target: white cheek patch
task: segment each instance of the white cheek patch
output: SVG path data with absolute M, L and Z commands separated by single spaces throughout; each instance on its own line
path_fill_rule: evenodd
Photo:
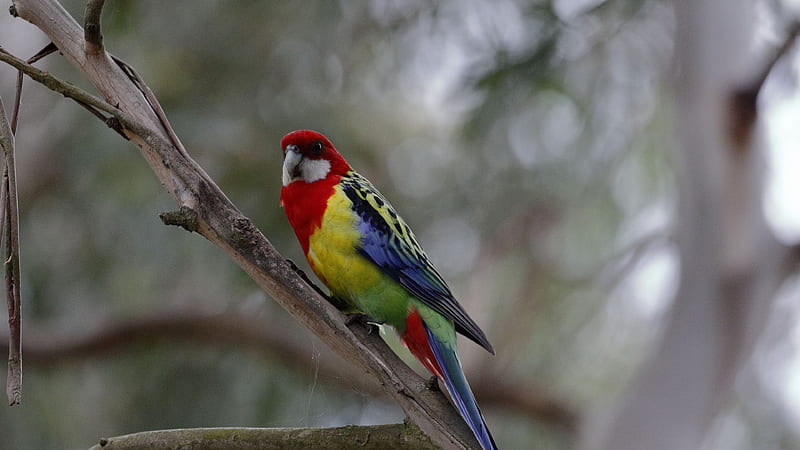
M 326 178 L 330 170 L 331 165 L 328 160 L 320 159 L 316 160 L 306 159 L 302 162 L 301 169 L 304 182 L 311 183 Z

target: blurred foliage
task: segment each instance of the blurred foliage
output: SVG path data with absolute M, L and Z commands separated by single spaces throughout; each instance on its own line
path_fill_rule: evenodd
M 482 378 L 503 377 L 524 390 L 535 385 L 582 413 L 608 407 L 648 348 L 675 283 L 675 256 L 667 231 L 675 194 L 667 152 L 673 144 L 666 79 L 674 25 L 670 3 L 657 0 L 444 2 L 375 0 L 370 2 L 148 1 L 116 0 L 107 4 L 103 20 L 107 49 L 136 68 L 153 89 L 189 151 L 286 257 L 305 262 L 278 204 L 281 156 L 278 139 L 288 131 L 307 127 L 327 134 L 355 168 L 371 179 L 404 214 L 464 305 L 495 343 L 496 358 L 463 341 L 464 363 Z M 175 207 L 133 147 L 76 106 L 28 82 L 19 135 L 25 326 L 82 329 L 111 317 L 131 316 L 163 308 L 246 310 L 267 317 L 289 317 L 217 250 L 197 236 L 161 224 L 156 214 Z M 298 374 L 275 360 L 228 348 L 199 348 L 189 342 L 153 342 L 107 357 L 51 367 L 25 366 L 24 405 L 0 410 L 0 433 L 10 448 L 86 448 L 100 437 L 145 430 L 197 426 L 322 426 L 399 421 L 402 414 L 395 406 L 360 393 L 358 380 L 349 391 L 327 386 L 309 361 L 307 373 Z M 499 444 L 505 448 L 566 448 L 575 438 L 529 417 L 496 408 L 484 409 Z M 22 33 L 0 36 L 3 46 L 16 54 L 38 31 L 29 27 Z M 55 55 L 41 65 L 85 87 L 78 74 Z M 0 66 L 0 94 L 11 99 L 13 72 Z M 294 332 L 321 353 L 329 350 L 298 326 Z M 74 17 L 83 17 L 83 1 L 64 2 Z M 790 436 L 791 432 L 772 422 L 775 433 Z M 0 30 L 13 19 L 0 16 Z

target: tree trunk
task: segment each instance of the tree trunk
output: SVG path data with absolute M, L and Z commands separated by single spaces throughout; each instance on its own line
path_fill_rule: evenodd
M 763 78 L 752 86 L 751 79 L 756 71 L 749 50 L 752 46 L 754 5 L 745 0 L 680 0 L 675 3 L 677 25 L 675 43 L 676 132 L 680 144 L 675 157 L 679 197 L 675 233 L 680 255 L 680 285 L 659 345 L 606 425 L 598 434 L 585 436 L 583 448 L 625 450 L 632 449 L 666 450 L 699 448 L 711 424 L 729 398 L 736 375 L 752 349 L 765 321 L 781 279 L 786 249 L 775 240 L 766 225 L 761 202 L 763 187 L 763 156 L 756 125 L 756 98 Z

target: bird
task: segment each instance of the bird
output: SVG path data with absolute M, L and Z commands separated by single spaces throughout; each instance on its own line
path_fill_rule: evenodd
M 497 449 L 496 445 L 463 372 L 456 348 L 456 332 L 462 334 L 491 353 L 495 353 L 485 334 L 457 301 L 446 283 L 418 242 L 412 231 L 390 203 L 368 180 L 353 169 L 324 135 L 310 130 L 300 130 L 285 134 L 280 143 L 283 153 L 282 180 L 280 203 L 314 273 L 329 289 L 333 303 L 343 311 L 364 315 L 374 323 L 390 325 L 396 330 L 404 344 L 426 369 L 442 381 L 460 414 L 484 449 Z

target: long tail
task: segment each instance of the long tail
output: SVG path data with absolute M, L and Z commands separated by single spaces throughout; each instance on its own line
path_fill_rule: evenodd
M 429 370 L 443 381 L 456 407 L 484 450 L 496 450 L 497 447 L 481 413 L 468 383 L 465 377 L 455 349 L 455 345 L 441 342 L 421 319 L 415 310 L 407 319 L 407 328 L 402 339 L 411 351 Z
M 451 346 L 439 341 L 426 325 L 425 330 L 427 334 L 429 343 L 436 360 L 443 373 L 442 379 L 458 410 L 473 432 L 483 449 L 497 449 L 496 445 L 477 404 L 469 385 L 465 377 L 455 349 Z

